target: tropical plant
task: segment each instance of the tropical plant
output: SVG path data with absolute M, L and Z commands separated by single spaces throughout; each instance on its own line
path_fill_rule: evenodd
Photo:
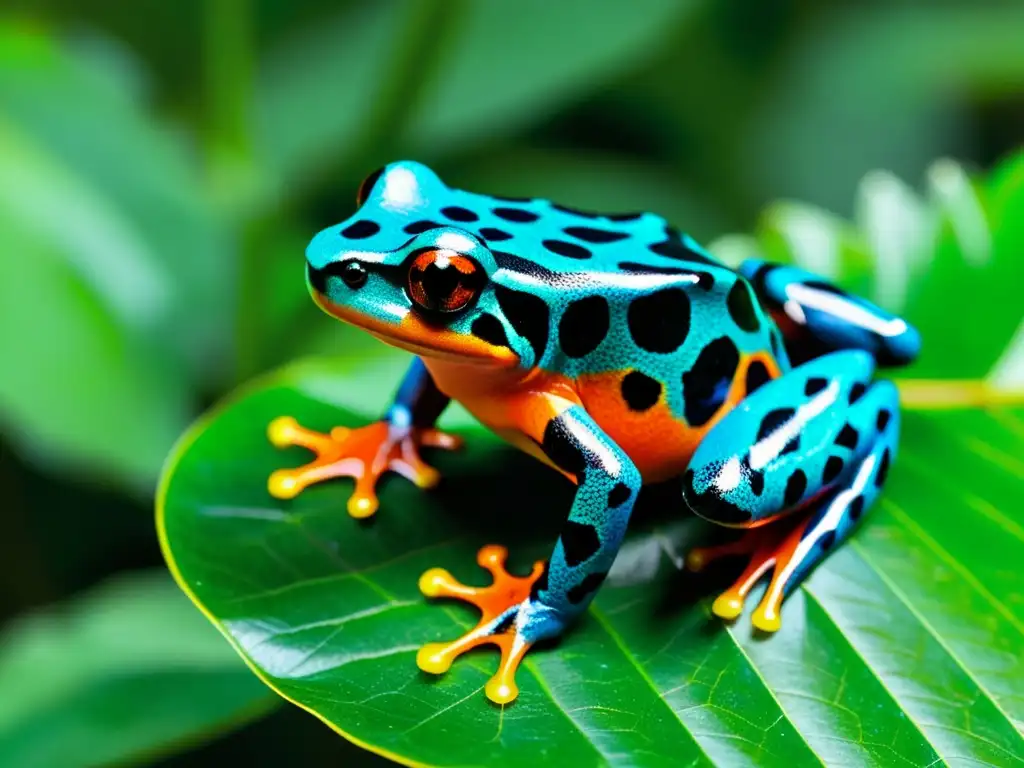
M 370 419 L 394 384 L 404 360 L 316 312 L 301 281 L 302 251 L 312 231 L 347 216 L 357 180 L 387 159 L 421 158 L 459 186 L 508 195 L 542 195 L 587 208 L 657 210 L 730 259 L 753 252 L 801 262 L 914 317 L 934 340 L 901 386 L 908 409 L 905 446 L 889 499 L 914 514 L 906 524 L 884 501 L 833 569 L 872 558 L 891 580 L 901 559 L 874 538 L 916 523 L 939 548 L 912 564 L 952 590 L 937 604 L 910 590 L 904 594 L 951 650 L 934 658 L 939 671 L 958 659 L 973 684 L 911 674 L 909 685 L 887 677 L 890 645 L 864 646 L 851 627 L 830 628 L 813 606 L 837 571 L 826 570 L 786 610 L 808 620 L 769 644 L 703 621 L 692 584 L 667 589 L 665 611 L 638 602 L 632 632 L 663 615 L 666 620 L 613 657 L 617 675 L 667 628 L 683 634 L 659 656 L 667 679 L 697 681 L 661 699 L 646 691 L 635 711 L 714 755 L 757 735 L 747 696 L 786 716 L 765 726 L 765 744 L 800 733 L 821 757 L 840 754 L 841 730 L 869 750 L 893 733 L 910 734 L 897 745 L 921 744 L 910 723 L 932 731 L 916 755 L 951 754 L 965 730 L 1006 748 L 1005 728 L 992 706 L 1021 722 L 1011 688 L 1021 655 L 1010 566 L 1018 538 L 1019 408 L 998 402 L 1020 382 L 1018 160 L 983 174 L 1018 143 L 1024 76 L 1020 6 L 963 0 L 942 5 L 644 0 L 628 3 L 431 0 L 210 0 L 200 3 L 11 0 L 0 18 L 0 765 L 69 767 L 135 763 L 198 767 L 242 758 L 261 764 L 336 765 L 371 759 L 262 684 L 170 579 L 150 516 L 160 468 L 189 423 L 218 402 L 170 483 L 167 532 L 185 578 L 208 544 L 174 532 L 194 512 L 249 492 L 257 510 L 263 469 L 300 457 L 266 452 L 261 409 L 292 408 L 324 423 Z M 440 725 L 473 735 L 483 723 L 489 750 L 523 737 L 531 710 L 550 728 L 569 728 L 569 688 L 556 687 L 561 705 L 534 688 L 492 728 L 494 711 L 476 698 L 404 710 L 393 695 L 323 713 L 352 736 L 386 750 L 388 736 L 366 726 L 384 711 L 427 722 L 389 744 L 398 755 L 428 759 Z M 363 530 L 332 514 L 347 487 L 323 488 L 322 536 L 384 562 L 417 520 L 451 531 L 467 508 L 451 495 L 422 496 L 389 482 L 378 526 Z M 449 422 L 471 437 L 468 452 L 444 460 L 451 482 L 486 493 L 488 478 L 526 480 L 558 501 L 567 490 L 454 412 Z M 701 535 L 656 515 L 641 518 L 609 601 L 675 576 L 676 538 Z M 830 691 L 766 674 L 761 669 L 800 671 L 784 649 L 810 627 L 827 633 L 814 647 L 851 664 L 840 688 L 885 697 L 839 701 L 865 719 L 860 731 L 848 711 L 812 707 Z M 402 643 L 417 644 L 470 614 L 420 605 L 411 559 L 386 587 L 416 604 L 376 617 L 385 623 L 410 613 Z M 548 519 L 527 536 L 481 519 L 430 562 L 462 563 L 471 537 L 503 539 L 522 563 L 546 543 Z M 545 681 L 585 647 L 604 654 L 609 635 L 589 617 L 571 640 L 530 662 Z M 577 748 L 618 750 L 623 716 L 590 705 Z M 284 579 L 302 544 L 289 541 L 288 558 L 263 569 L 259 545 L 221 578 Z M 978 710 L 913 711 L 924 678 L 960 703 L 978 686 Z M 398 654 L 374 665 L 384 686 L 425 685 Z M 353 607 L 301 602 L 258 605 L 262 613 L 315 611 L 331 622 Z M 425 692 L 460 691 L 492 660 L 485 656 Z M 213 515 L 205 523 L 259 539 L 261 520 Z M 227 468 L 239 487 L 199 483 L 203 454 Z M 686 672 L 682 661 L 711 642 L 720 653 Z M 231 611 L 194 584 L 218 624 Z M 277 686 L 308 706 L 313 703 L 295 678 Z M 928 177 L 921 197 L 896 180 Z M 331 569 L 321 552 L 300 567 Z M 213 580 L 211 590 L 227 600 L 228 581 Z M 918 570 L 892 583 L 921 586 Z

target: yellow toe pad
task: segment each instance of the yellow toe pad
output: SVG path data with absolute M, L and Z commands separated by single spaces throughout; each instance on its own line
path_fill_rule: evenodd
M 476 627 L 450 643 L 430 643 L 423 646 L 417 654 L 417 666 L 425 672 L 438 675 L 448 671 L 456 657 L 482 644 L 496 645 L 502 651 L 498 670 L 485 686 L 485 693 L 490 700 L 498 704 L 508 704 L 518 696 L 518 690 L 514 678 L 519 664 L 530 646 L 517 632 L 515 626 L 515 612 L 529 596 L 531 587 L 544 571 L 544 562 L 536 562 L 529 576 L 521 577 L 509 573 L 505 568 L 507 550 L 499 546 L 487 546 L 479 550 L 477 557 L 478 564 L 489 571 L 494 579 L 488 587 L 470 587 L 458 581 L 446 570 L 439 568 L 428 569 L 419 579 L 419 588 L 424 595 L 433 598 L 455 598 L 469 603 L 480 609 L 481 615 Z

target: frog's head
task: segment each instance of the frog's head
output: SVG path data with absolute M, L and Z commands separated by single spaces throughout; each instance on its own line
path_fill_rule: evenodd
M 440 224 L 459 202 L 471 207 L 474 194 L 449 189 L 431 170 L 419 163 L 405 161 L 391 164 L 367 177 L 358 189 L 356 213 L 343 223 L 320 231 L 307 246 L 307 280 L 315 302 L 329 314 L 362 328 L 389 343 L 423 356 L 503 367 L 535 362 L 529 342 L 517 335 L 500 307 L 493 278 L 498 269 L 494 256 L 477 234 L 465 228 Z

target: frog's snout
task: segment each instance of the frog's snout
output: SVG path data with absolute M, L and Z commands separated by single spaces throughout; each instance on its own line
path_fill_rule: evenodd
M 326 293 L 328 276 L 325 269 L 314 267 L 311 263 L 307 262 L 306 269 L 307 284 L 314 293 L 322 296 Z

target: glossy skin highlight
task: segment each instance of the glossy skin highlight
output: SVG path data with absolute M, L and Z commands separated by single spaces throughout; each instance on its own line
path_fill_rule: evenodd
M 319 436 L 283 417 L 270 426 L 275 445 L 303 444 L 318 455 L 310 465 L 273 474 L 270 493 L 287 499 L 313 483 L 344 474 L 357 480 L 349 512 L 362 518 L 376 512 L 375 480 L 385 471 L 397 471 L 427 489 L 438 477 L 417 454 L 420 446 L 455 448 L 459 442 L 433 426 L 452 399 L 509 442 L 551 466 L 577 485 L 576 497 L 550 557 L 525 578 L 506 573 L 502 548 L 486 547 L 477 559 L 495 578 L 491 588 L 468 588 L 437 568 L 424 575 L 420 586 L 427 596 L 467 600 L 482 609 L 478 627 L 452 643 L 427 645 L 417 659 L 423 670 L 441 674 L 461 652 L 486 642 L 500 647 L 503 661 L 485 692 L 497 704 L 516 698 L 515 668 L 535 641 L 561 635 L 593 600 L 618 553 L 641 484 L 682 476 L 685 506 L 714 523 L 748 531 L 735 543 L 690 552 L 688 566 L 697 570 L 720 556 L 750 555 L 749 569 L 713 605 L 720 617 L 736 618 L 751 587 L 771 570 L 772 582 L 751 621 L 766 632 L 779 629 L 781 601 L 849 533 L 877 496 L 896 451 L 899 419 L 895 386 L 872 378 L 877 365 L 904 365 L 916 356 L 921 340 L 906 322 L 803 271 L 750 259 L 734 271 L 654 214 L 603 215 L 569 209 L 546 200 L 507 200 L 451 188 L 420 163 L 404 161 L 376 171 L 360 186 L 356 215 L 317 234 L 307 248 L 307 277 L 314 299 L 326 312 L 416 355 L 391 407 L 378 424 Z

